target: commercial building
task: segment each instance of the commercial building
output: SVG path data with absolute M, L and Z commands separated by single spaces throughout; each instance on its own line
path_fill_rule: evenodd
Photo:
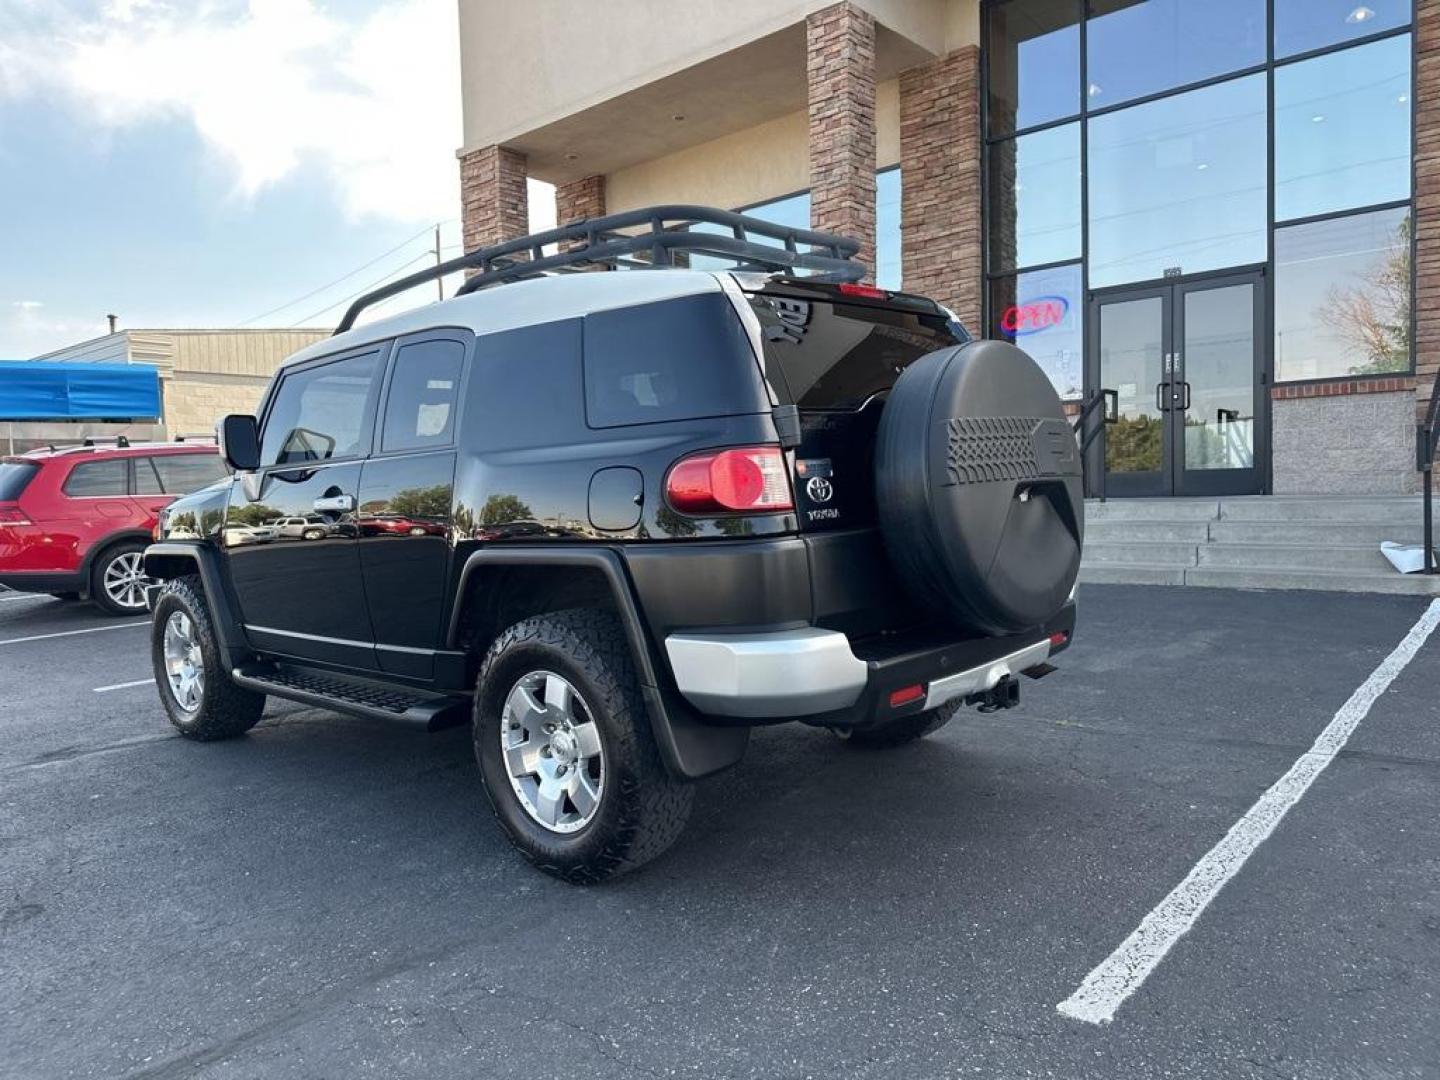
M 525 232 L 527 176 L 554 183 L 561 222 L 661 202 L 705 203 L 857 236 L 879 284 L 930 295 L 950 305 L 977 334 L 1019 341 L 1074 403 L 1113 390 L 1120 412 L 1089 467 L 1090 483 L 1111 495 L 1400 494 L 1416 490 L 1415 426 L 1440 358 L 1440 154 L 1440 0 L 950 0 L 636 0 L 595 5 L 552 0 L 507 5 L 460 0 L 465 143 L 460 152 L 466 246 L 470 248 Z
M 178 436 L 211 433 L 218 418 L 228 413 L 253 411 L 274 371 L 287 356 L 330 334 L 329 329 L 127 329 L 35 357 L 36 361 L 149 367 L 158 374 L 158 406 L 152 415 L 132 415 L 130 406 L 72 407 L 33 416 L 25 406 L 0 396 L 0 449 L 19 453 L 38 445 L 72 443 L 88 437 L 113 437 L 122 433 L 131 439 L 172 439 Z

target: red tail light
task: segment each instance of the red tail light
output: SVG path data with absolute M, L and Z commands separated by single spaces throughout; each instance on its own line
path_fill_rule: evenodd
M 841 283 L 838 287 L 838 292 L 843 295 L 879 299 L 888 299 L 890 294 L 885 290 L 872 286 L 855 283 Z
M 9 525 L 26 526 L 32 524 L 26 515 L 17 504 L 0 504 L 0 526 Z
M 699 454 L 683 459 L 672 467 L 666 481 L 666 495 L 672 507 L 678 512 L 690 515 L 727 512 L 760 513 L 788 510 L 793 508 L 784 455 L 778 447 L 749 447 Z

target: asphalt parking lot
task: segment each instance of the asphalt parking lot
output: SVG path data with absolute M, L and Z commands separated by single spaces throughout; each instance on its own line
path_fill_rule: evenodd
M 1106 1025 L 1081 1023 L 1056 1009 L 1298 758 L 1427 608 L 1415 598 L 1093 586 L 1082 591 L 1079 636 L 1054 676 L 1026 686 L 1020 709 L 989 715 L 967 712 L 936 737 L 898 751 L 865 753 L 802 726 L 761 731 L 741 767 L 701 785 L 690 830 L 671 854 L 645 871 L 598 889 L 575 889 L 536 874 L 510 852 L 483 803 L 465 730 L 433 735 L 281 703 L 243 740 L 200 746 L 173 736 L 147 683 L 147 631 L 62 602 L 0 594 L 0 1073 L 8 1077 L 964 1077 L 1437 1077 L 1440 1069 L 1440 635 L 1429 640 L 1378 698 L 1342 751 Z

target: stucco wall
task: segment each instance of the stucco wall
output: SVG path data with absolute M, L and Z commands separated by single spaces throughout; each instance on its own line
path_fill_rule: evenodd
M 810 188 L 807 113 L 803 109 L 744 130 L 611 173 L 606 179 L 606 204 L 608 213 L 659 203 L 680 202 L 725 207 L 746 206 Z M 891 79 L 876 85 L 876 168 L 884 168 L 899 163 L 899 101 L 898 80 Z
M 1418 483 L 1414 463 L 1415 396 L 1411 391 L 1402 391 L 1272 401 L 1274 493 L 1279 494 L 1401 494 L 1415 492 Z

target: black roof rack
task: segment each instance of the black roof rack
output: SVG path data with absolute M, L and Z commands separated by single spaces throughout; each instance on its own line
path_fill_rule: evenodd
M 783 226 L 739 213 L 701 206 L 677 204 L 648 207 L 585 220 L 473 251 L 399 279 L 354 300 L 334 333 L 349 331 L 364 308 L 440 277 L 463 270 L 477 270 L 456 292 L 460 296 L 488 286 L 598 266 L 650 269 L 675 267 L 677 253 L 706 255 L 732 261 L 734 270 L 787 273 L 804 270 L 811 281 L 852 282 L 861 280 L 868 269 L 853 258 L 860 248 L 857 241 L 834 234 Z M 697 231 L 696 226 L 720 227 L 728 232 Z M 547 255 L 543 249 L 553 244 L 567 249 Z

